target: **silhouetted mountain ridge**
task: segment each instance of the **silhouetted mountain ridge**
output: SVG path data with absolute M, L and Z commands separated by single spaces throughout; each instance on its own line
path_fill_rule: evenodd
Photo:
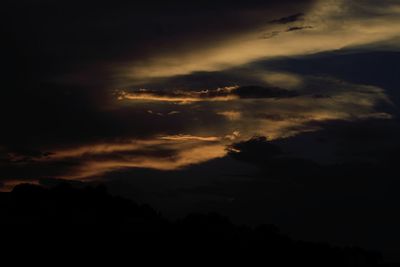
M 252 265 L 258 262 L 275 266 L 283 266 L 294 264 L 307 264 L 307 266 L 377 266 L 381 258 L 380 254 L 358 248 L 343 248 L 308 242 L 295 241 L 280 233 L 276 227 L 271 225 L 262 225 L 255 228 L 234 225 L 229 219 L 217 214 L 191 214 L 184 218 L 174 222 L 169 221 L 149 206 L 137 204 L 129 200 L 110 195 L 103 186 L 76 188 L 66 184 L 50 188 L 24 184 L 16 187 L 11 193 L 0 193 L 0 213 L 2 217 L 0 225 L 7 230 L 3 235 L 3 242 L 9 244 L 8 249 L 43 251 L 64 255 L 71 247 L 76 251 L 96 251 L 96 261 L 107 255 L 114 255 L 120 259 L 149 255 L 153 260 L 180 261 L 190 259 L 197 263 L 214 259 L 227 263 L 240 263 Z M 39 239 L 44 245 L 38 246 Z M 167 258 L 160 257 L 165 254 Z

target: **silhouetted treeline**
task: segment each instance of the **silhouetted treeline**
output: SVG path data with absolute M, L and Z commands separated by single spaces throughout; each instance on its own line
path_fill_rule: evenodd
M 129 200 L 110 195 L 103 187 L 74 188 L 69 185 L 63 185 L 52 188 L 47 188 L 31 185 L 19 185 L 10 193 L 0 193 L 0 208 L 2 235 L 2 245 L 8 247 L 2 253 L 16 252 L 22 255 L 28 251 L 40 256 L 57 255 L 65 260 L 70 260 L 79 255 L 90 256 L 93 262 L 100 262 L 105 257 L 126 261 L 126 265 L 133 266 L 139 258 L 167 263 L 178 262 L 191 266 L 201 263 L 210 264 L 216 261 L 223 264 L 239 263 L 244 266 L 319 266 L 378 266 L 381 261 L 381 254 L 357 248 L 345 248 L 308 242 L 295 241 L 280 233 L 278 229 L 271 225 L 263 225 L 255 228 L 234 225 L 226 218 L 217 214 L 192 214 L 175 222 L 168 221 L 149 206 L 136 204 Z

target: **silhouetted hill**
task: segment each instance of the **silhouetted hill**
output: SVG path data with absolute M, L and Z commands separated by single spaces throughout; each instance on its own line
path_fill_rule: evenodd
M 92 263 L 100 262 L 105 258 L 126 261 L 127 265 L 134 265 L 140 257 L 149 261 L 176 262 L 191 266 L 202 262 L 208 264 L 216 260 L 224 264 L 240 263 L 245 266 L 261 265 L 278 266 L 297 266 L 301 264 L 308 266 L 378 266 L 381 254 L 357 248 L 344 248 L 307 242 L 295 241 L 280 233 L 278 229 L 271 225 L 264 225 L 254 228 L 234 225 L 226 218 L 217 214 L 192 214 L 175 222 L 169 222 L 149 206 L 136 204 L 131 201 L 108 194 L 104 187 L 91 187 L 78 189 L 68 185 L 63 185 L 48 189 L 32 185 L 18 185 L 11 193 L 0 193 L 0 207 L 2 235 L 2 243 L 7 246 L 3 253 L 16 252 L 21 255 L 28 252 L 38 255 L 55 255 L 69 261 L 82 256 L 91 257 Z

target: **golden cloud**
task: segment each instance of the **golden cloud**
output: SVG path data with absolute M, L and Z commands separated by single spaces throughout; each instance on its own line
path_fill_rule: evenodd
M 362 5 L 354 5 L 351 1 L 339 0 L 321 0 L 306 14 L 301 22 L 295 22 L 292 26 L 299 30 L 288 30 L 288 25 L 270 24 L 263 25 L 251 31 L 231 37 L 223 42 L 210 43 L 199 48 L 169 51 L 160 55 L 156 50 L 147 60 L 138 61 L 126 67 L 116 69 L 116 75 L 121 85 L 129 85 L 156 77 L 166 77 L 189 74 L 198 71 L 217 71 L 259 60 L 284 56 L 307 55 L 327 51 L 337 50 L 348 47 L 364 45 L 384 41 L 400 36 L 400 4 L 380 5 L 378 11 L 368 13 L 368 15 L 362 14 L 363 10 Z M 261 38 L 260 36 L 272 32 L 279 32 L 271 38 Z

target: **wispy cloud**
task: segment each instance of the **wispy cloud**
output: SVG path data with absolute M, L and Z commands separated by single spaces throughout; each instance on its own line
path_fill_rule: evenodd
M 295 92 L 276 87 L 248 86 L 230 86 L 214 89 L 208 89 L 200 91 L 166 90 L 162 91 L 142 89 L 129 91 L 119 91 L 116 93 L 118 100 L 129 100 L 151 102 L 168 102 L 186 104 L 197 102 L 205 102 L 209 101 L 214 102 L 218 102 L 233 101 L 239 99 L 277 98 L 283 98 L 294 97 L 299 95 Z
M 58 164 L 60 162 L 72 162 L 71 166 L 67 169 L 63 175 L 58 176 L 59 178 L 70 179 L 82 179 L 100 177 L 107 172 L 125 168 L 146 168 L 162 170 L 173 170 L 185 167 L 194 164 L 198 164 L 216 158 L 225 156 L 225 144 L 224 138 L 209 136 L 197 136 L 180 134 L 176 135 L 159 136 L 152 139 L 134 140 L 129 140 L 125 141 L 91 144 L 55 150 L 48 156 L 44 158 L 38 158 L 25 164 Z
M 267 23 L 254 30 L 239 34 L 216 44 L 187 51 L 170 51 L 133 64 L 130 67 L 116 70 L 122 82 L 125 78 L 127 83 L 139 80 L 187 74 L 198 71 L 217 71 L 263 59 L 285 56 L 307 55 L 316 53 L 369 44 L 384 41 L 388 41 L 400 35 L 400 9 L 398 3 L 386 0 L 380 6 L 369 1 L 357 4 L 348 1 L 338 0 L 320 0 L 304 16 L 300 15 L 274 20 L 278 23 Z M 278 33 L 270 35 L 270 38 L 259 38 L 261 30 L 267 33 Z M 390 2 L 390 5 L 383 4 Z
M 241 119 L 241 115 L 242 116 L 240 111 L 220 111 L 222 112 L 217 112 L 217 114 L 225 117 L 232 121 L 238 120 Z

